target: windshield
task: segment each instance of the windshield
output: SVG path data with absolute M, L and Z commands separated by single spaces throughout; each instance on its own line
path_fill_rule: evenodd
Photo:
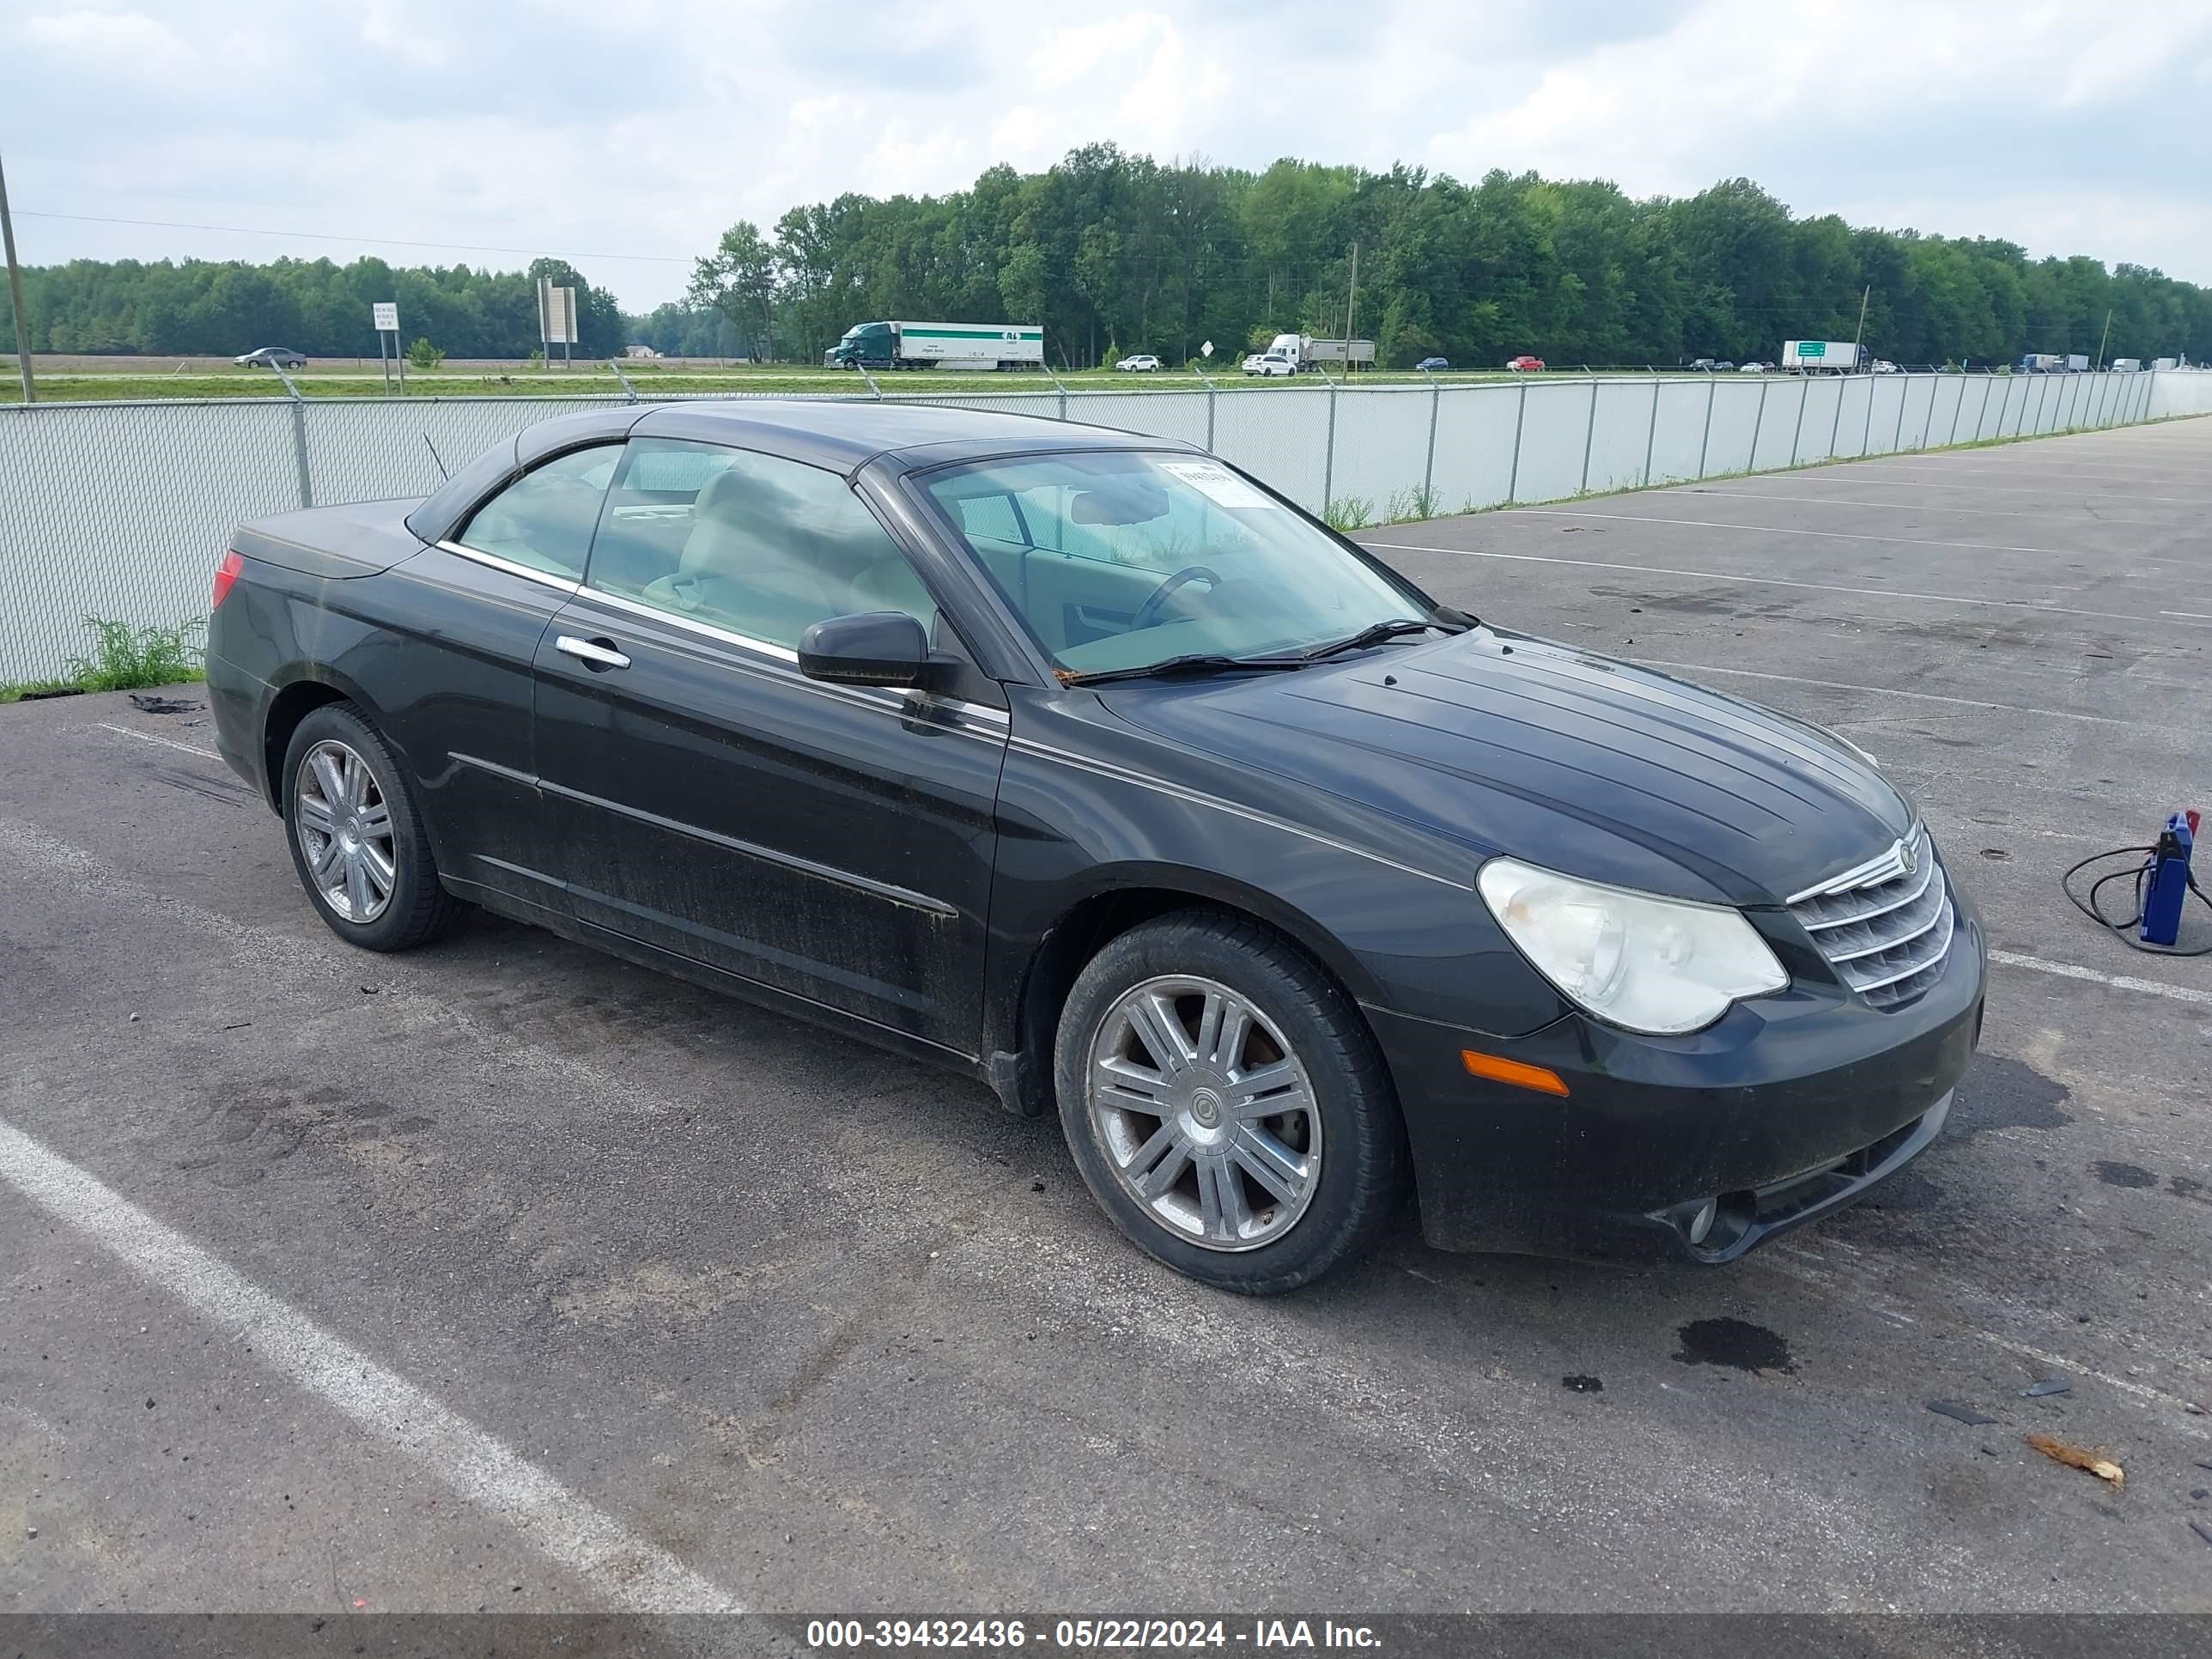
M 1218 461 L 1196 455 L 1088 451 L 947 468 L 925 478 L 927 491 L 1053 661 L 1069 675 L 1130 670 L 1190 656 L 1240 657 L 1289 653 L 1345 639 L 1381 622 L 1433 616 L 1429 600 L 1371 567 Z

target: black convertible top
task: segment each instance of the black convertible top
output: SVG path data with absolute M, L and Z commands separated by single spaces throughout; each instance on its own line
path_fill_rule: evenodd
M 584 444 L 638 435 L 728 444 L 850 474 L 880 456 L 899 455 L 916 465 L 1038 450 L 1190 447 L 1177 441 L 1042 417 L 915 403 L 746 398 L 607 407 L 553 418 L 531 427 L 473 460 L 408 516 L 408 527 L 428 542 L 440 541 L 480 501 L 516 473 L 551 454 Z

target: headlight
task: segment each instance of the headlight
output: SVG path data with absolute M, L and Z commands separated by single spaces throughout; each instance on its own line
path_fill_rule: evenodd
M 1738 999 L 1783 989 L 1790 980 L 1765 943 L 1737 909 L 1668 899 L 1581 881 L 1503 857 L 1483 865 L 1477 883 L 1486 903 L 1516 945 L 1553 984 L 1589 1013 L 1632 1030 L 1654 1034 L 1688 1033 L 1711 1024 Z

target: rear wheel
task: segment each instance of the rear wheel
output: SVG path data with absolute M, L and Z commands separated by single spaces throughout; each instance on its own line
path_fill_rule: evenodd
M 364 949 L 393 952 L 426 942 L 451 927 L 462 906 L 443 889 L 421 818 L 400 765 L 374 729 L 350 702 L 317 708 L 302 720 L 290 739 L 284 767 L 284 818 L 295 870 L 318 913 L 339 937 Z
M 1255 922 L 1210 912 L 1187 910 L 1139 926 L 1109 943 L 1078 977 L 1062 1014 L 1055 1050 L 1055 1081 L 1064 1130 L 1087 1186 L 1122 1231 L 1143 1249 L 1193 1278 L 1241 1294 L 1291 1291 L 1325 1273 L 1367 1243 L 1396 1209 L 1405 1192 L 1407 1162 L 1401 1124 L 1379 1054 L 1352 1000 L 1300 951 Z

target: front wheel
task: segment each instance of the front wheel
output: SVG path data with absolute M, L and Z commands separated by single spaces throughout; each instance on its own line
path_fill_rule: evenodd
M 1055 1045 L 1055 1084 L 1064 1131 L 1086 1185 L 1123 1234 L 1155 1257 L 1201 1282 L 1247 1295 L 1285 1292 L 1322 1276 L 1367 1243 L 1399 1206 L 1407 1182 L 1403 1130 L 1382 1061 L 1354 1004 L 1327 975 L 1289 942 L 1252 921 L 1194 909 L 1136 927 L 1109 943 L 1078 977 L 1062 1013 Z
M 318 913 L 340 938 L 363 949 L 393 952 L 426 942 L 450 928 L 462 908 L 440 883 L 435 860 L 403 770 L 377 732 L 351 703 L 337 702 L 314 709 L 299 724 L 289 743 L 284 766 L 283 818 L 296 872 Z

